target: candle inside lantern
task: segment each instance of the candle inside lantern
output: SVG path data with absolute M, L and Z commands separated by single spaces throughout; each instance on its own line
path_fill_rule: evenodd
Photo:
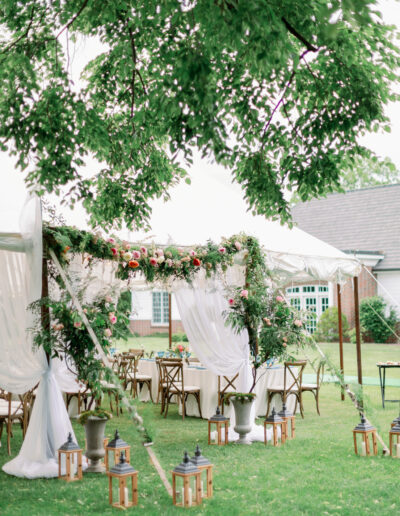
M 125 487 L 124 490 L 124 506 L 127 507 L 128 507 L 129 501 L 129 492 L 127 487 Z
M 204 494 L 203 481 L 201 481 L 201 497 L 204 497 Z
M 366 456 L 366 444 L 367 443 L 363 442 L 361 444 L 361 454 L 362 456 Z
M 193 489 L 189 488 L 188 497 L 188 506 L 191 507 L 192 505 L 192 490 Z
M 396 446 L 395 444 L 396 448 L 396 457 L 399 458 L 400 458 L 400 445 L 398 442 Z

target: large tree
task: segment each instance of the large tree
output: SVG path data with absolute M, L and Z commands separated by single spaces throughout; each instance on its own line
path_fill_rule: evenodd
M 229 168 L 242 187 L 248 203 L 257 213 L 289 219 L 289 207 L 284 198 L 284 188 L 295 189 L 303 201 L 336 187 L 343 162 L 364 153 L 357 138 L 366 131 L 387 127 L 383 104 L 396 98 L 390 87 L 398 79 L 399 51 L 394 42 L 394 33 L 373 10 L 375 1 L 364 0 L 131 0 L 0 0 L 1 41 L 0 48 L 0 129 L 1 149 L 16 154 L 19 168 L 27 170 L 27 182 L 41 185 L 42 191 L 55 192 L 68 184 L 67 203 L 82 199 L 94 222 L 105 226 L 125 220 L 129 225 L 144 226 L 150 213 L 149 199 L 166 194 L 168 187 L 186 175 L 177 160 L 190 164 L 193 148 Z M 84 72 L 85 86 L 78 92 L 70 82 L 68 46 L 59 43 L 67 37 L 71 43 L 81 36 L 99 38 L 106 49 L 89 62 Z M 89 178 L 83 164 L 92 155 L 98 164 Z

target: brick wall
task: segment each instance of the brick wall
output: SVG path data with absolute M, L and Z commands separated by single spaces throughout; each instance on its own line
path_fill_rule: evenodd
M 349 327 L 353 328 L 355 324 L 354 303 L 354 297 L 353 280 L 351 279 L 341 288 L 342 309 L 342 313 L 346 316 L 349 323 Z M 377 285 L 374 280 L 363 268 L 361 273 L 358 278 L 359 294 L 359 300 L 363 299 L 363 298 L 377 295 Z M 337 306 L 337 291 L 335 285 L 334 292 L 334 305 Z M 368 271 L 372 272 L 372 267 L 367 267 Z
M 130 327 L 131 331 L 143 336 L 161 332 L 164 333 L 169 331 L 168 325 L 156 326 L 152 325 L 151 320 L 135 320 L 130 322 Z M 181 321 L 172 320 L 172 333 L 183 333 L 184 329 Z

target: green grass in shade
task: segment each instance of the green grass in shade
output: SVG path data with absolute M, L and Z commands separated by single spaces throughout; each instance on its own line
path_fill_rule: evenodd
M 180 462 L 185 449 L 192 453 L 197 443 L 214 465 L 214 497 L 200 507 L 188 510 L 188 514 L 243 516 L 256 514 L 291 515 L 363 515 L 368 514 L 391 515 L 399 514 L 398 477 L 400 469 L 400 460 L 382 456 L 379 446 L 379 456 L 370 458 L 356 457 L 353 449 L 352 430 L 359 420 L 350 400 L 341 403 L 339 388 L 327 383 L 321 390 L 321 416 L 316 415 L 315 404 L 311 395 L 305 395 L 305 419 L 296 418 L 297 438 L 278 449 L 255 442 L 252 446 L 231 445 L 223 447 L 207 446 L 207 422 L 196 418 L 186 418 L 184 423 L 173 405 L 166 420 L 159 415 L 159 406 L 140 403 L 140 413 L 151 426 L 155 452 L 169 479 L 171 469 Z M 5 516 L 21 516 L 64 515 L 75 516 L 120 514 L 109 506 L 107 480 L 104 475 L 86 474 L 83 481 L 68 484 L 57 479 L 29 480 L 11 477 L 0 471 L 0 515 Z M 139 506 L 128 511 L 133 514 L 154 515 L 184 514 L 183 509 L 175 508 L 149 458 L 133 425 L 125 415 L 108 421 L 106 434 L 111 436 L 117 427 L 122 437 L 132 445 L 132 461 L 139 474 Z M 398 414 L 398 405 L 390 404 L 385 410 L 381 409 L 379 387 L 368 386 L 364 389 L 368 396 L 372 422 L 378 426 L 387 445 L 390 423 Z M 367 372 L 377 360 L 396 359 L 397 347 L 364 345 L 364 356 Z M 21 431 L 16 425 L 12 442 L 12 451 L 14 457 L 21 444 Z M 74 422 L 74 427 L 79 443 L 84 444 L 84 434 L 82 427 Z M 3 432 L 0 465 L 8 461 Z M 388 390 L 388 397 L 400 397 L 399 389 L 391 386 Z M 348 369 L 355 371 L 354 360 L 348 356 Z M 346 355 L 355 349 L 346 344 Z

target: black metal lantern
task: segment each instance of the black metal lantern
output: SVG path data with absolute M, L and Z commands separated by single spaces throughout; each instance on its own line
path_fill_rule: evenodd
M 355 453 L 363 456 L 367 456 L 371 455 L 371 452 L 369 436 L 373 437 L 372 438 L 373 451 L 372 455 L 377 455 L 377 449 L 376 428 L 371 425 L 365 418 L 364 414 L 360 414 L 361 418 L 361 422 L 353 429 L 353 434 Z M 361 453 L 358 453 L 357 438 L 359 434 L 361 437 Z
M 71 431 L 68 435 L 67 441 L 58 449 L 58 478 L 66 480 L 68 482 L 74 481 L 82 479 L 82 450 L 72 439 Z
M 229 418 L 228 418 L 221 414 L 219 406 L 216 409 L 216 414 L 211 417 L 208 421 L 208 445 L 223 445 L 228 444 L 228 436 Z M 216 432 L 215 437 L 212 441 L 211 434 L 212 430 Z M 222 439 L 222 429 L 224 432 L 224 439 Z
M 121 452 L 119 456 L 119 462 L 106 473 L 109 478 L 109 503 L 114 507 L 124 509 L 137 505 L 138 501 L 138 491 L 137 487 L 138 477 L 138 473 L 130 464 L 126 462 L 124 452 Z M 113 479 L 117 479 L 118 483 L 117 489 L 118 491 L 118 502 L 113 502 Z M 131 496 L 129 493 L 129 487 L 131 490 Z
M 184 507 L 190 507 L 196 505 L 200 505 L 202 502 L 201 489 L 201 470 L 190 461 L 187 451 L 185 451 L 183 460 L 172 472 L 173 505 Z
M 105 466 L 107 471 L 114 465 L 119 463 L 120 456 L 123 451 L 124 453 L 126 462 L 130 464 L 130 446 L 122 439 L 120 437 L 118 430 L 115 431 L 114 439 L 107 443 L 105 450 Z
M 285 440 L 287 439 L 291 439 L 295 438 L 295 415 L 287 409 L 284 401 L 282 405 L 282 410 L 278 412 L 278 416 L 282 418 L 285 422 Z M 289 423 L 290 425 L 290 436 L 289 433 Z
M 273 439 L 272 437 L 273 446 L 279 446 L 279 440 L 278 429 L 280 426 L 280 439 L 282 444 L 286 443 L 285 442 L 285 427 L 286 423 L 275 411 L 273 407 L 271 415 L 265 418 L 264 423 L 264 444 L 267 445 L 267 426 L 271 426 L 273 431 Z
M 199 445 L 196 445 L 195 455 L 189 460 L 201 471 L 201 496 L 204 498 L 211 498 L 213 493 L 212 470 L 213 466 L 210 461 L 203 456 L 199 447 Z

